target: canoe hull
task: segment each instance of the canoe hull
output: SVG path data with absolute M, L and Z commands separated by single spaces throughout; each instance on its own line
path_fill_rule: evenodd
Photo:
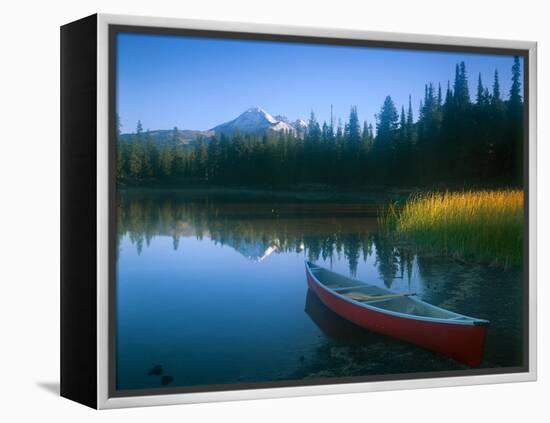
M 455 360 L 472 367 L 480 366 L 483 356 L 487 327 L 480 325 L 435 322 L 397 316 L 370 309 L 346 300 L 342 298 L 323 286 L 306 270 L 307 281 L 309 287 L 327 307 L 345 319 L 372 331 L 412 343 L 432 351 L 443 354 Z

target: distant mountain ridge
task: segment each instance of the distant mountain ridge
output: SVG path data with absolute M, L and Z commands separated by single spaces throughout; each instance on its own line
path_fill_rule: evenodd
M 270 133 L 275 133 L 283 131 L 302 137 L 308 124 L 302 119 L 291 121 L 284 116 L 278 115 L 274 117 L 262 108 L 258 107 L 253 107 L 248 109 L 233 120 L 223 123 L 205 131 L 197 130 L 178 130 L 176 138 L 173 129 L 147 131 L 143 133 L 143 137 L 148 137 L 157 144 L 164 145 L 174 145 L 191 146 L 200 138 L 208 138 L 213 136 L 222 134 L 230 136 L 234 134 L 238 131 L 242 134 L 264 135 Z M 126 133 L 121 135 L 122 141 L 130 141 L 136 133 Z
M 160 145 L 171 145 L 175 144 L 180 145 L 191 145 L 200 137 L 209 137 L 216 134 L 212 131 L 188 130 L 178 130 L 177 135 L 177 139 L 174 138 L 174 132 L 173 128 L 168 130 L 153 130 L 143 132 L 143 139 L 150 137 L 153 142 Z M 130 141 L 135 135 L 135 133 L 125 133 L 120 136 L 123 141 Z

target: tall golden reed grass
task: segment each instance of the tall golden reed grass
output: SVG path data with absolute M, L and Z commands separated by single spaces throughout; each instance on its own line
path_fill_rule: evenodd
M 486 261 L 505 267 L 522 264 L 523 248 L 523 221 L 524 205 L 523 192 L 518 190 L 501 190 L 497 191 L 475 191 L 439 193 L 435 192 L 414 195 L 401 207 L 395 204 L 389 206 L 382 212 L 380 220 L 383 227 L 399 237 L 408 239 L 424 250 L 438 252 L 467 260 Z

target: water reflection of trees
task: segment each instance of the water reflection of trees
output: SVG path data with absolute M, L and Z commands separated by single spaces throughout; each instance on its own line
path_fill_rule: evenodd
M 387 287 L 397 278 L 411 280 L 414 256 L 410 250 L 399 246 L 379 234 L 376 218 L 371 215 L 363 215 L 355 211 L 342 216 L 342 210 L 335 210 L 336 218 L 331 218 L 327 207 L 312 208 L 306 215 L 301 205 L 279 205 L 276 210 L 270 206 L 216 202 L 211 200 L 189 201 L 168 196 L 164 198 L 140 196 L 122 196 L 118 200 L 117 210 L 118 214 L 117 224 L 118 242 L 126 235 L 139 253 L 149 245 L 155 236 L 171 236 L 174 250 L 178 250 L 181 237 L 210 238 L 214 243 L 231 247 L 248 257 L 259 256 L 258 251 L 267 251 L 303 253 L 310 261 L 330 261 L 344 257 L 349 266 L 350 273 L 355 276 L 359 262 L 373 259 Z

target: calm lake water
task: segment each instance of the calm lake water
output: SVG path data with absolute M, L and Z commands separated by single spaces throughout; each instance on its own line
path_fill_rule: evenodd
M 380 204 L 282 201 L 243 202 L 233 199 L 218 200 L 182 193 L 121 192 L 118 201 L 118 248 L 116 282 L 116 389 L 136 389 L 259 382 L 465 369 L 462 365 L 447 358 L 403 342 L 369 332 L 342 319 L 326 308 L 307 288 L 303 261 L 308 259 L 340 273 L 400 292 L 415 292 L 425 301 L 460 313 L 491 320 L 483 367 L 521 366 L 522 358 L 522 273 L 520 269 L 501 269 L 465 263 L 439 256 L 414 254 L 410 246 L 390 242 L 379 234 L 376 215 Z M 160 364 L 164 377 L 148 373 Z

